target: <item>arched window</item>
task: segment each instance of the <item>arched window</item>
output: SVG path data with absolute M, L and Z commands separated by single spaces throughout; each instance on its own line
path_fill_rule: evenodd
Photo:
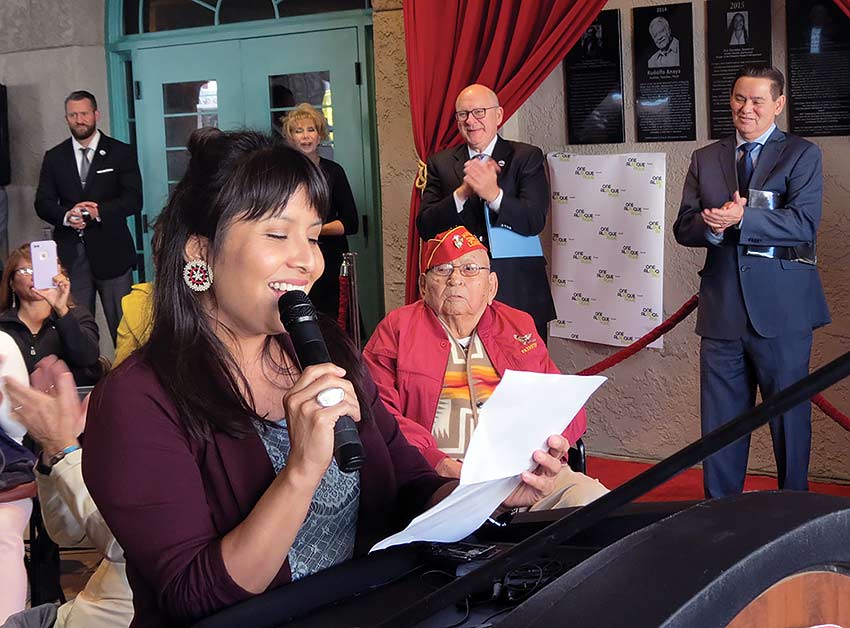
M 275 19 L 303 15 L 358 9 L 371 8 L 371 0 L 123 0 L 123 19 L 125 35 L 219 25 L 250 21 Z

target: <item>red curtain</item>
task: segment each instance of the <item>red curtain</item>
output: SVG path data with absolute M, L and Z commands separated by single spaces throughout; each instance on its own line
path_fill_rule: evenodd
M 490 86 L 497 94 L 508 119 L 561 61 L 606 4 L 606 0 L 404 0 L 403 6 L 411 114 L 415 147 L 420 160 L 419 171 L 412 195 L 409 222 L 405 301 L 409 303 L 418 298 L 417 289 L 419 241 L 414 220 L 419 209 L 421 190 L 424 186 L 424 162 L 430 155 L 456 144 L 460 138 L 453 116 L 455 99 L 462 88 L 475 82 Z
M 850 0 L 835 0 L 836 4 L 843 10 L 846 15 L 850 18 Z

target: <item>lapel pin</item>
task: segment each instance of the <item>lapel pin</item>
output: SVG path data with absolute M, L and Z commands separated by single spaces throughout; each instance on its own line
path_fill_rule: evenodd
M 103 149 L 102 149 L 98 151 L 99 155 L 104 156 L 106 155 L 106 151 Z

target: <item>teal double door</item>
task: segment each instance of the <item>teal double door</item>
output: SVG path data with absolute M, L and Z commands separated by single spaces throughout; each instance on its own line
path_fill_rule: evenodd
M 281 116 L 298 104 L 306 101 L 324 112 L 332 128 L 331 138 L 320 149 L 321 155 L 342 164 L 351 185 L 360 215 L 360 231 L 348 240 L 353 251 L 358 251 L 358 289 L 366 327 L 373 328 L 380 313 L 382 287 L 379 238 L 369 232 L 379 223 L 374 218 L 366 165 L 371 160 L 370 145 L 367 134 L 369 116 L 362 102 L 357 28 L 341 28 L 333 30 L 136 49 L 132 55 L 138 152 L 144 187 L 144 210 L 146 222 L 153 223 L 188 166 L 187 139 L 196 128 L 212 126 L 227 130 L 247 128 L 279 134 Z M 146 253 L 150 253 L 151 228 L 144 234 Z M 152 277 L 150 255 L 146 255 L 148 276 Z

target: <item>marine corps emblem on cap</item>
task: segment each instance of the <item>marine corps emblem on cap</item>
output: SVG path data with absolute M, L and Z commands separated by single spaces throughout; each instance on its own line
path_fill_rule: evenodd
M 420 272 L 424 273 L 429 269 L 440 264 L 449 263 L 474 250 L 482 250 L 486 252 L 486 247 L 472 234 L 464 226 L 458 226 L 441 233 L 423 243 L 420 259 Z

